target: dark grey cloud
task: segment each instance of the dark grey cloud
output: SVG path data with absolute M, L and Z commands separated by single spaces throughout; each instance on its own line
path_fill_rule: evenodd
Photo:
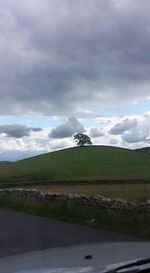
M 133 119 L 125 118 L 124 120 L 116 124 L 110 129 L 109 133 L 113 135 L 117 135 L 122 134 L 126 131 L 127 131 L 137 126 L 138 124 L 137 118 L 136 120 L 135 118 Z
M 58 126 L 57 127 L 52 129 L 49 135 L 50 138 L 65 138 L 73 136 L 75 133 L 79 133 L 80 131 L 80 133 L 84 132 L 84 128 L 83 126 L 76 118 L 72 117 L 70 118 L 62 124 Z
M 104 135 L 105 134 L 103 130 L 104 129 L 98 128 L 91 128 L 89 133 L 91 137 L 99 137 Z
M 54 115 L 74 115 L 79 112 L 104 104 L 119 104 L 134 101 L 135 99 L 142 98 L 149 96 L 150 80 L 149 76 L 150 72 L 150 64 L 149 51 L 150 37 L 149 33 L 150 25 L 149 15 L 150 5 L 149 1 L 131 0 L 127 1 L 103 0 L 80 0 L 76 1 L 72 0 L 43 0 L 29 1 L 23 0 L 17 1 L 5 0 L 1 0 L 0 5 L 0 14 L 1 18 L 0 27 L 1 32 L 0 39 L 0 114 L 9 114 L 36 113 Z
M 29 136 L 31 132 L 38 132 L 43 130 L 40 128 L 38 128 L 28 127 L 24 125 L 14 124 L 12 125 L 4 125 L 0 126 L 0 134 L 6 134 L 7 137 L 20 138 L 24 137 L 25 136 Z

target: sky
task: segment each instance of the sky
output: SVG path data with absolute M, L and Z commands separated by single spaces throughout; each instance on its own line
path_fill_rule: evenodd
M 79 132 L 87 134 L 91 137 L 93 144 L 117 146 L 125 148 L 133 149 L 150 145 L 150 15 L 150 0 L 144 0 L 28 0 L 21 0 L 17 1 L 7 0 L 0 0 L 0 160 L 9 160 L 14 161 L 24 158 L 69 147 L 75 146 L 73 135 Z

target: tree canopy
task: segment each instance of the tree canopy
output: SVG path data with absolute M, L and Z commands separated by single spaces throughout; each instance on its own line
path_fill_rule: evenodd
M 74 135 L 74 140 L 76 141 L 77 145 L 77 146 L 92 145 L 92 143 L 90 137 L 88 135 L 80 133 L 76 133 L 78 134 Z

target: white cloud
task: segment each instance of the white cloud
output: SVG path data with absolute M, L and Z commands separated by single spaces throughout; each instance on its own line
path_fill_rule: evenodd
M 59 125 L 55 128 L 53 128 L 49 134 L 49 137 L 52 138 L 64 138 L 71 137 L 76 133 L 80 133 L 84 132 L 84 128 L 83 126 L 76 118 L 72 117 L 70 118 L 67 119 L 69 120 L 66 120 L 63 124 Z
M 104 135 L 105 134 L 103 129 L 101 128 L 96 128 L 94 127 L 89 130 L 89 135 L 92 137 L 99 137 Z
M 116 139 L 110 139 L 110 143 L 111 145 L 115 145 L 118 144 L 118 140 Z
M 109 133 L 113 135 L 119 135 L 137 126 L 138 124 L 138 123 L 137 119 L 133 118 L 126 118 L 124 119 L 120 122 L 116 124 L 110 129 Z
M 126 133 L 125 132 L 122 136 L 122 139 L 128 143 L 137 143 L 142 142 L 146 144 L 148 141 L 150 137 L 150 114 L 148 113 L 146 114 L 140 118 L 138 124 L 135 128 L 133 128 Z

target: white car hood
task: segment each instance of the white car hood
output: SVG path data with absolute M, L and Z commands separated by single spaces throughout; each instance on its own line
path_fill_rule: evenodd
M 134 260 L 145 258 L 150 255 L 150 242 L 131 242 L 103 243 L 91 244 L 51 249 L 23 254 L 7 257 L 0 259 L 0 273 L 71 273 L 76 272 L 80 273 L 87 272 L 102 272 L 107 269 L 111 269 L 114 265 L 125 263 Z M 92 259 L 85 259 L 85 255 L 92 255 Z

